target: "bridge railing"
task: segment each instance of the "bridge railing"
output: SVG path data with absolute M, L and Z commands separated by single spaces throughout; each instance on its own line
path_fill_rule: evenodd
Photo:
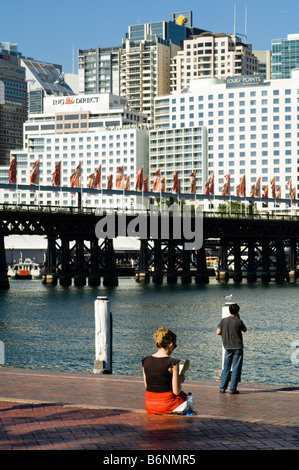
M 0 211 L 46 213 L 59 214 L 57 213 L 70 214 L 99 215 L 104 213 L 109 214 L 114 213 L 131 215 L 146 214 L 150 215 L 151 213 L 165 215 L 169 214 L 168 211 L 157 206 L 152 206 L 152 210 L 148 209 L 143 209 L 131 207 L 125 208 L 81 207 L 73 206 L 58 206 L 29 204 L 12 204 L 2 203 L 0 206 Z M 299 212 L 294 209 L 292 211 L 286 209 L 284 210 L 270 210 L 266 212 L 249 213 L 214 211 L 216 210 L 206 211 L 199 211 L 195 214 L 200 217 L 211 218 L 223 218 L 267 220 L 289 220 L 299 221 Z M 192 211 L 187 213 L 187 215 L 192 214 Z

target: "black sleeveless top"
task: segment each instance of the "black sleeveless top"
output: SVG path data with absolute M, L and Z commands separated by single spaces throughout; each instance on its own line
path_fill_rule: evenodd
M 172 391 L 172 375 L 168 369 L 174 365 L 179 363 L 179 360 L 174 358 L 168 357 L 159 357 L 149 356 L 141 359 L 144 369 L 146 377 L 146 383 L 147 385 L 146 390 L 150 392 L 162 393 Z

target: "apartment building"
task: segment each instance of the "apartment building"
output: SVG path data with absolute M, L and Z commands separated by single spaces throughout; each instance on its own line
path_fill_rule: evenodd
M 97 48 L 83 50 L 79 49 L 78 54 L 78 69 L 79 93 L 87 94 L 108 93 L 116 95 L 120 95 L 120 84 L 119 80 L 120 62 L 121 47 Z
M 191 80 L 210 77 L 223 78 L 234 75 L 249 75 L 257 73 L 258 66 L 258 62 L 252 51 L 251 45 L 243 43 L 236 35 L 220 34 L 214 34 L 209 32 L 205 32 L 201 34 L 185 40 L 183 45 L 183 49 L 176 54 L 171 60 L 170 83 L 170 87 L 171 91 L 179 90 L 187 87 Z
M 121 57 L 120 86 L 120 95 L 127 98 L 129 108 L 147 116 L 149 122 L 153 123 L 154 105 L 154 97 L 170 93 L 170 59 L 178 51 L 180 47 L 158 37 L 149 37 L 147 40 L 135 41 L 128 39 L 124 39 Z

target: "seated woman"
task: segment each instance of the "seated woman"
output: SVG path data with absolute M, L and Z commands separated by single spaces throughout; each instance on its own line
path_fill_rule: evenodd
M 145 408 L 148 413 L 157 414 L 170 414 L 181 404 L 187 399 L 187 395 L 181 391 L 181 385 L 184 381 L 184 376 L 179 375 L 179 360 L 170 357 L 176 346 L 176 335 L 170 329 L 161 327 L 157 329 L 153 336 L 156 342 L 157 352 L 152 355 L 142 359 L 144 382 L 146 390 L 145 395 Z

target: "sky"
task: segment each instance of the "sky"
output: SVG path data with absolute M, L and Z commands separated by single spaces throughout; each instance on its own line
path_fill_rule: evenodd
M 193 26 L 216 33 L 233 33 L 235 22 L 237 34 L 245 35 L 245 14 L 247 10 L 247 42 L 252 45 L 253 50 L 271 50 L 271 39 L 286 38 L 288 34 L 299 33 L 299 3 L 295 0 L 195 0 L 178 1 L 174 0 L 149 0 L 148 2 L 140 0 L 104 0 L 15 0 L 12 4 L 14 11 L 8 11 L 6 15 L 3 8 L 0 19 L 0 41 L 7 41 L 18 46 L 18 50 L 24 56 L 61 65 L 64 73 L 77 73 L 78 49 L 85 49 L 99 47 L 121 46 L 129 25 L 159 21 L 167 21 L 172 19 L 172 13 L 192 10 L 193 14 Z

